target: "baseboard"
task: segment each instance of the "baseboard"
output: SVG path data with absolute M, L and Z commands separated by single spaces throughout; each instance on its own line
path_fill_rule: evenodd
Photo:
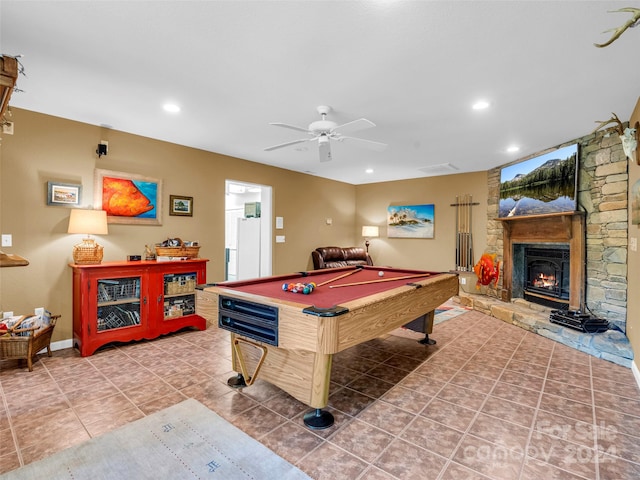
M 54 351 L 61 350 L 74 347 L 73 346 L 73 340 L 71 339 L 67 339 L 69 340 L 65 340 L 54 342 L 53 341 L 50 345 L 51 350 Z
M 640 389 L 640 371 L 636 365 L 635 361 L 632 361 L 631 364 L 631 369 L 635 378 L 637 384 Z

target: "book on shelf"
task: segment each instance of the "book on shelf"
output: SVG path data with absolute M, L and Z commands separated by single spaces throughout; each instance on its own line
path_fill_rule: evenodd
M 157 256 L 156 261 L 160 262 L 177 261 L 181 261 L 186 260 L 189 258 L 185 256 L 178 257 L 180 256 Z

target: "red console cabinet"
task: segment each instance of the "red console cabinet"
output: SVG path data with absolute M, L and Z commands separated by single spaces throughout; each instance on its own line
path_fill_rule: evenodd
M 206 259 L 189 259 L 191 260 L 161 262 L 153 261 L 109 262 L 93 265 L 69 264 L 73 271 L 73 341 L 83 357 L 91 355 L 99 348 L 109 343 L 150 339 L 188 327 L 194 327 L 202 330 L 206 329 L 206 319 L 196 314 L 196 300 L 195 285 L 206 283 Z

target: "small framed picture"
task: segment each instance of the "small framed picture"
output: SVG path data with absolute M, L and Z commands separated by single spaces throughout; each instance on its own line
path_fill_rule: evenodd
M 72 207 L 76 207 L 80 205 L 81 199 L 82 186 L 79 184 L 72 184 L 50 181 L 48 182 L 47 201 L 47 205 L 63 206 Z
M 173 195 L 170 195 L 170 209 L 169 214 L 175 216 L 193 216 L 193 197 Z

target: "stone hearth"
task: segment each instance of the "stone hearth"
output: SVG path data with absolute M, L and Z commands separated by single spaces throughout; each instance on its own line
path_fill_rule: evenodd
M 515 299 L 510 302 L 505 302 L 491 296 L 479 294 L 471 294 L 460 291 L 458 297 L 460 304 L 481 312 L 501 320 L 558 342 L 593 356 L 630 368 L 633 358 L 633 352 L 627 338 L 621 331 L 612 329 L 602 333 L 591 334 L 585 333 L 550 322 L 549 318 L 551 309 L 522 299 Z

